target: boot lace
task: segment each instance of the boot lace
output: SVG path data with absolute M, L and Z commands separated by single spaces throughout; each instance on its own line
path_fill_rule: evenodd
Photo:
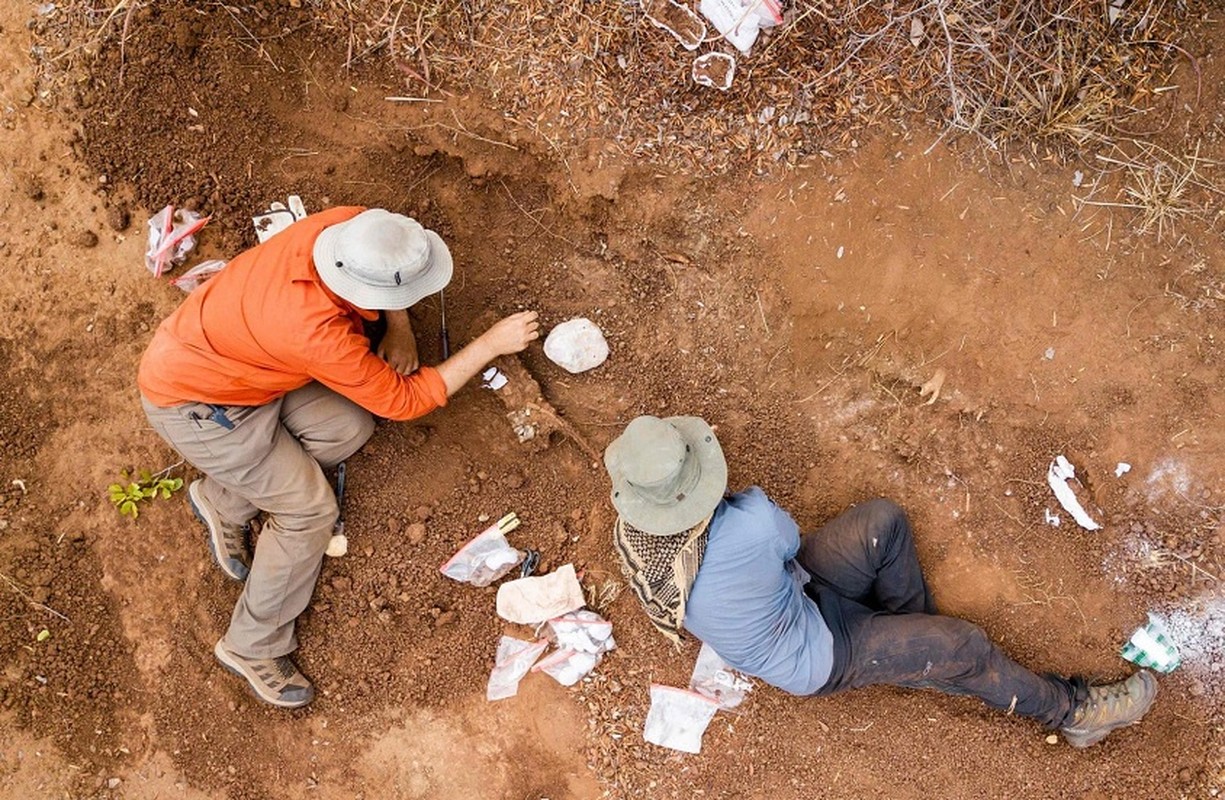
M 1125 682 L 1101 686 L 1091 687 L 1079 717 L 1083 720 L 1104 712 L 1111 712 L 1130 694 L 1129 689 Z
M 297 671 L 295 665 L 289 657 L 284 656 L 274 660 L 274 665 L 282 680 L 286 682 L 293 678 Z

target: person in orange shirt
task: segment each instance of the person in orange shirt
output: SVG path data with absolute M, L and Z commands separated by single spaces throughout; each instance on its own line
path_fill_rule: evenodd
M 289 656 L 296 649 L 295 620 L 309 603 L 339 509 L 325 472 L 358 450 L 374 431 L 374 416 L 403 421 L 420 417 L 439 407 L 495 357 L 521 351 L 539 336 L 536 312 L 521 312 L 504 318 L 437 367 L 419 365 L 407 308 L 448 285 L 454 265 L 443 239 L 410 218 L 381 209 L 342 207 L 311 215 L 233 259 L 221 273 L 195 291 L 160 325 L 141 360 L 137 379 L 145 412 L 158 434 L 206 476 L 189 485 L 189 504 L 206 527 L 213 556 L 226 576 L 245 583 L 227 631 L 213 649 L 220 664 L 246 680 L 261 699 L 279 707 L 296 708 L 311 702 L 315 689 Z M 374 352 L 363 325 L 381 318 L 387 331 Z M 252 556 L 248 540 L 248 523 L 261 511 L 267 515 Z

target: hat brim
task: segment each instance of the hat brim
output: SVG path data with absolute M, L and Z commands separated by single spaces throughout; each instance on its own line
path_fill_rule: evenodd
M 609 474 L 613 483 L 611 501 L 616 510 L 629 525 L 645 533 L 662 536 L 676 534 L 696 526 L 715 510 L 725 493 L 727 484 L 727 465 L 722 449 L 711 427 L 699 417 L 670 417 L 663 420 L 672 424 L 697 456 L 700 469 L 700 476 L 696 485 L 682 500 L 668 505 L 661 505 L 643 497 L 622 476 Z
M 448 248 L 440 236 L 433 231 L 425 230 L 430 247 L 430 259 L 422 273 L 403 285 L 392 287 L 377 287 L 362 283 L 352 275 L 336 267 L 338 240 L 346 222 L 325 227 L 317 237 L 312 252 L 315 268 L 325 285 L 338 296 L 355 306 L 367 310 L 393 310 L 406 309 L 425 297 L 443 290 L 450 282 L 453 272 L 453 260 Z

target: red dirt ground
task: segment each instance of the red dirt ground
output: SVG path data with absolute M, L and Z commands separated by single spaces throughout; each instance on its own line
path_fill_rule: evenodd
M 1072 171 L 1036 147 L 992 159 L 944 143 L 924 153 L 938 133 L 916 122 L 878 131 L 857 150 L 771 178 L 698 179 L 626 162 L 597 143 L 559 164 L 548 145 L 506 128 L 483 97 L 457 97 L 440 104 L 390 105 L 398 83 L 379 72 L 344 73 L 341 53 L 303 29 L 252 53 L 217 9 L 137 11 L 120 86 L 114 47 L 57 84 L 35 77 L 26 4 L 0 10 L 4 173 L 0 227 L 0 363 L 9 387 L 0 396 L 0 724 L 5 730 L 0 792 L 4 797 L 457 798 L 733 797 L 744 798 L 1203 798 L 1223 790 L 1225 471 L 1221 384 L 1225 249 L 1217 232 L 1188 224 L 1174 244 L 1128 234 L 1126 216 L 1072 208 Z M 611 514 L 603 472 L 568 440 L 531 455 L 516 442 L 495 396 L 469 387 L 444 410 L 413 424 L 385 423 L 349 465 L 348 557 L 328 561 L 301 630 L 300 662 L 323 692 L 310 709 L 290 714 L 260 706 L 210 656 L 237 594 L 210 562 L 200 531 L 181 498 L 156 502 L 134 523 L 117 516 L 104 491 L 125 467 L 163 468 L 177 459 L 144 424 L 134 383 L 135 364 L 154 327 L 183 297 L 141 268 L 145 219 L 167 201 L 215 213 L 198 255 L 223 258 L 255 242 L 247 216 L 293 190 L 313 209 L 350 202 L 407 212 L 444 235 L 458 262 L 447 314 L 456 343 L 486 310 L 539 309 L 546 327 L 581 314 L 600 323 L 613 349 L 609 363 L 580 377 L 563 373 L 534 348 L 523 357 L 550 402 L 599 449 L 636 413 L 698 414 L 717 424 L 735 487 L 759 483 L 809 530 L 856 500 L 888 494 L 911 510 L 923 563 L 942 609 L 979 623 L 1031 668 L 1115 679 L 1131 671 L 1117 650 L 1150 609 L 1169 617 L 1184 645 L 1184 666 L 1166 678 L 1151 716 L 1085 753 L 1045 742 L 1046 731 L 961 698 L 883 688 L 800 700 L 758 684 L 739 714 L 717 716 L 698 756 L 683 756 L 642 742 L 650 682 L 685 685 L 698 647 L 674 651 L 655 634 L 627 591 L 603 606 L 620 647 L 573 691 L 534 674 L 514 699 L 488 704 L 482 695 L 499 633 L 492 592 L 446 581 L 436 568 L 489 517 L 516 510 L 525 523 L 513 540 L 542 550 L 547 569 L 573 560 L 594 588 L 620 580 L 609 542 Z M 1078 466 L 1107 519 L 1102 532 L 1044 525 L 1046 465 L 1062 452 Z M 1221 157 L 1219 26 L 1197 33 L 1204 93 L 1180 89 L 1169 107 Z M 424 360 L 437 360 L 438 306 L 428 299 L 412 311 Z M 940 369 L 948 375 L 938 400 L 927 406 L 917 390 Z

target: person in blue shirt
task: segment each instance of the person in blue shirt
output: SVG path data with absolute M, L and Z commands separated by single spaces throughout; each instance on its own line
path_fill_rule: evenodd
M 1059 729 L 1072 747 L 1089 747 L 1116 729 L 1140 721 L 1154 700 L 1158 685 L 1151 673 L 1141 670 L 1125 681 L 1090 687 L 1083 678 L 1036 674 L 1012 660 L 975 624 L 938 613 L 917 559 L 908 518 L 898 504 L 879 498 L 856 505 L 814 532 L 802 535 L 793 519 L 756 487 L 726 495 L 727 466 L 713 429 L 700 418 L 640 416 L 605 451 L 604 462 L 612 482 L 612 502 L 618 514 L 613 541 L 632 588 L 657 629 L 675 643 L 687 631 L 713 648 L 730 666 L 795 695 L 825 695 L 878 683 L 976 696 L 991 707 L 1035 719 L 1049 729 Z

